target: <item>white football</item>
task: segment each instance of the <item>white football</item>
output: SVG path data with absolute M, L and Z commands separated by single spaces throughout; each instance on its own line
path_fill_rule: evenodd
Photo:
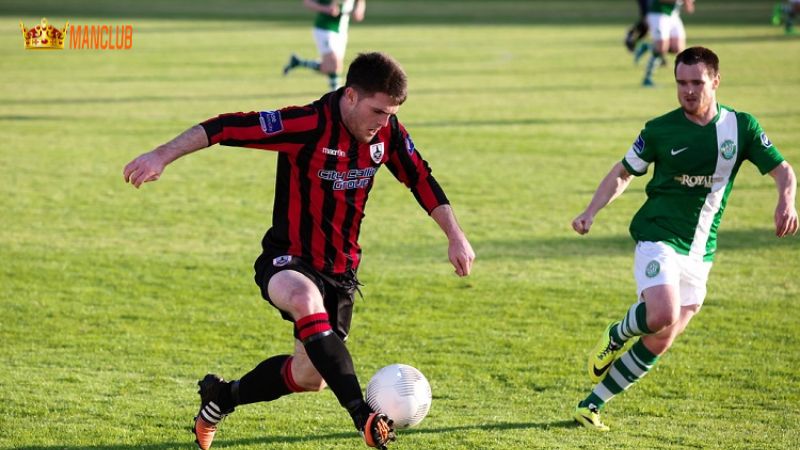
M 420 423 L 428 414 L 432 400 L 431 388 L 425 376 L 418 370 L 412 366 L 401 364 L 394 364 L 382 368 L 370 379 L 366 391 L 366 399 L 369 405 L 376 411 L 385 414 L 394 421 L 395 428 L 405 428 L 412 427 Z

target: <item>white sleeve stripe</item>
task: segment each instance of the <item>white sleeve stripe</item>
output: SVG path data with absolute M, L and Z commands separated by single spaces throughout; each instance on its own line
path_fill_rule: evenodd
M 624 158 L 630 167 L 636 171 L 641 174 L 646 173 L 650 163 L 640 158 L 637 154 L 632 146 L 626 154 Z

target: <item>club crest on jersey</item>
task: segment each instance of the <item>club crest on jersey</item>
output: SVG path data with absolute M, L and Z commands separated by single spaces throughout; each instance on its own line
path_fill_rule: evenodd
M 407 135 L 405 139 L 405 141 L 406 149 L 409 155 L 413 154 L 415 147 L 413 141 L 410 136 L 411 135 Z
M 376 164 L 380 164 L 383 158 L 384 154 L 384 145 L 383 141 L 378 143 L 370 145 L 370 155 L 372 159 Z
M 292 256 L 290 255 L 282 255 L 284 256 L 280 256 L 273 259 L 273 266 L 276 267 L 282 267 L 286 265 L 292 260 Z
M 762 132 L 760 136 L 761 141 L 764 147 L 767 148 L 772 147 L 773 144 L 771 142 L 767 136 L 765 132 Z
M 720 152 L 723 158 L 727 160 L 731 159 L 735 156 L 736 152 L 736 146 L 732 140 L 728 139 L 723 142 L 720 147 Z
M 647 265 L 645 271 L 645 273 L 648 278 L 652 278 L 659 274 L 660 270 L 660 265 L 658 261 L 655 260 L 651 260 Z
M 633 144 L 632 147 L 636 154 L 640 154 L 644 151 L 645 147 L 645 142 L 642 136 L 640 135 L 639 135 Z
M 269 136 L 277 134 L 283 131 L 283 126 L 280 111 L 263 111 L 259 113 L 259 119 L 262 131 Z

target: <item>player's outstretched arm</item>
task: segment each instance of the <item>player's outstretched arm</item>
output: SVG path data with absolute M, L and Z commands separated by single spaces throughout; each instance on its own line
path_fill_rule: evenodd
M 329 15 L 333 17 L 339 16 L 340 10 L 338 4 L 338 2 L 334 1 L 329 4 L 331 5 L 324 5 L 315 0 L 303 0 L 303 6 L 312 11 Z
M 795 206 L 796 188 L 796 177 L 791 165 L 785 161 L 768 173 L 775 181 L 778 192 L 778 202 L 776 207 L 774 219 L 776 230 L 776 236 L 781 237 L 797 234 L 798 228 L 798 214 Z
M 202 126 L 197 125 L 182 133 L 167 143 L 139 156 L 126 165 L 123 172 L 125 181 L 130 183 L 138 188 L 145 182 L 158 180 L 164 169 L 168 164 L 182 156 L 209 146 L 208 136 Z
M 366 4 L 366 0 L 356 0 L 355 6 L 351 16 L 354 21 L 359 22 L 363 21 L 365 16 Z
M 475 254 L 468 240 L 456 220 L 454 212 L 449 204 L 444 204 L 437 207 L 431 211 L 431 216 L 444 232 L 447 237 L 449 242 L 448 249 L 448 256 L 451 263 L 454 266 L 456 274 L 463 277 L 469 275 L 471 271 L 472 264 L 475 258 Z
M 591 201 L 585 210 L 572 221 L 572 226 L 575 231 L 582 235 L 588 233 L 592 225 L 594 218 L 599 211 L 624 192 L 633 177 L 625 168 L 621 162 L 617 162 L 603 179 L 595 192 Z

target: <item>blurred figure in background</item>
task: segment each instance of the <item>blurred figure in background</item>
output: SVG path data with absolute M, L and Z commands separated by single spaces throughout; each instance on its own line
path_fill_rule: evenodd
M 313 34 L 319 54 L 319 59 L 304 59 L 293 53 L 283 71 L 285 76 L 293 69 L 299 67 L 305 67 L 328 76 L 330 90 L 337 90 L 341 84 L 341 76 L 348 37 L 348 32 L 350 17 L 359 22 L 363 20 L 365 14 L 366 0 L 303 0 L 303 5 L 308 9 L 317 13 L 313 29 Z
M 794 25 L 794 20 L 800 12 L 800 0 L 790 0 L 783 3 L 776 4 L 773 11 L 772 24 L 777 25 L 784 24 L 786 34 L 795 34 L 796 32 Z
M 668 52 L 674 54 L 680 53 L 685 47 L 686 39 L 685 30 L 679 13 L 682 7 L 690 14 L 694 12 L 694 0 L 651 0 L 648 8 L 647 21 L 652 37 L 652 52 L 645 71 L 643 86 L 653 86 L 652 75 L 657 66 L 664 65 L 666 61 L 664 55 Z
M 636 0 L 639 7 L 639 16 L 637 20 L 627 31 L 625 39 L 625 45 L 629 52 L 634 52 L 636 61 L 650 47 L 644 40 L 648 32 L 648 26 L 646 17 L 650 0 Z

